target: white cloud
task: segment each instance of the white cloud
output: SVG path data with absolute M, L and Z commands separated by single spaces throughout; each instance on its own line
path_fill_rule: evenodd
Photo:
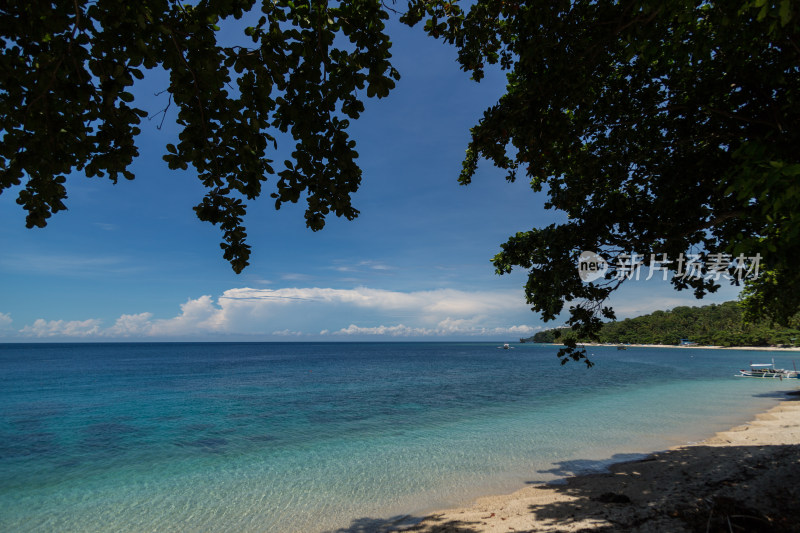
M 2 313 L 0 311 L 0 335 L 7 331 L 11 329 L 11 325 L 13 321 L 10 314 Z
M 216 333 L 223 333 L 229 330 L 230 324 L 226 324 L 224 318 L 224 310 L 215 305 L 211 296 L 205 295 L 193 300 L 189 299 L 186 303 L 181 304 L 181 314 L 173 318 L 153 321 L 150 328 L 151 336 L 177 336 Z
M 284 330 L 277 331 L 273 331 L 271 335 L 278 336 L 304 336 L 303 332 L 299 331 L 292 331 L 288 329 L 284 329 Z
M 362 287 L 351 289 L 340 289 L 313 287 L 270 289 L 238 288 L 225 291 L 218 299 L 218 309 L 214 315 L 216 330 L 239 333 L 288 329 L 295 331 L 327 329 L 333 331 L 347 328 L 349 324 L 357 324 L 361 327 L 382 327 L 375 324 L 393 323 L 393 330 L 384 330 L 384 334 L 399 335 L 401 330 L 410 335 L 430 334 L 433 330 L 458 334 L 468 331 L 489 331 L 494 327 L 526 319 L 532 314 L 517 291 L 462 291 L 451 289 L 404 292 Z M 396 321 L 397 317 L 403 317 L 404 331 Z M 278 328 L 264 329 L 279 324 Z
M 485 321 L 486 317 L 478 315 L 471 318 L 461 319 L 453 319 L 449 317 L 442 320 L 436 325 L 440 330 L 447 331 L 462 331 L 475 329 L 481 322 Z
M 152 322 L 151 324 L 152 313 L 146 312 L 133 315 L 124 314 L 118 318 L 113 326 L 104 331 L 104 335 L 114 337 L 120 337 L 143 336 L 150 335 L 152 331 Z
M 544 328 L 541 326 L 537 326 L 533 327 L 528 325 L 515 325 L 517 326 L 512 326 L 506 329 L 508 333 L 529 334 L 542 330 Z
M 120 256 L 53 254 L 36 254 L 14 253 L 0 257 L 0 267 L 16 271 L 57 276 L 82 277 L 101 275 L 112 273 L 127 273 L 139 271 L 141 267 L 136 265 L 128 258 Z
M 306 281 L 314 278 L 310 276 L 305 274 L 297 273 L 288 273 L 281 276 L 281 279 L 288 281 Z
M 393 267 L 386 265 L 382 263 L 370 260 L 366 260 L 353 264 L 342 264 L 335 266 L 329 268 L 341 272 L 357 272 L 380 271 L 388 271 L 393 270 Z
M 422 314 L 437 315 L 469 315 L 502 310 L 511 307 L 526 307 L 518 291 L 507 292 L 485 291 L 468 292 L 451 289 L 440 289 L 429 291 L 402 292 L 360 287 L 353 289 L 312 288 L 259 289 L 247 288 L 230 289 L 224 292 L 219 300 L 248 300 L 254 302 L 259 301 L 286 304 L 298 301 L 308 301 L 349 304 L 363 308 L 386 310 L 415 310 Z
M 86 337 L 95 336 L 101 333 L 100 327 L 101 323 L 100 319 L 89 319 L 81 321 L 75 321 L 55 320 L 47 321 L 43 319 L 38 319 L 31 325 L 25 326 L 19 331 L 24 336 L 38 337 L 42 338 L 49 337 Z
M 149 312 L 121 315 L 110 327 L 102 329 L 99 319 L 72 322 L 39 320 L 19 331 L 23 335 L 42 337 L 49 336 L 94 336 L 110 338 L 190 338 L 230 335 L 293 337 L 309 336 L 303 331 L 320 331 L 317 335 L 410 337 L 429 336 L 464 336 L 526 334 L 536 329 L 523 325 L 509 326 L 529 317 L 530 313 L 521 296 L 515 292 L 471 292 L 448 289 L 404 292 L 362 287 L 353 289 L 311 288 L 258 289 L 245 287 L 227 290 L 215 300 L 210 294 L 188 300 L 180 306 L 180 313 L 171 318 L 156 318 Z
M 436 335 L 436 331 L 423 328 L 412 328 L 401 324 L 393 326 L 361 327 L 351 323 L 347 328 L 343 328 L 333 333 L 336 335 L 371 335 L 390 336 L 394 337 L 401 336 L 405 337 L 428 336 Z
M 182 312 L 173 318 L 165 319 L 153 319 L 153 314 L 148 312 L 136 314 L 125 314 L 119 317 L 111 327 L 102 331 L 100 335 L 108 337 L 170 337 L 203 336 L 216 333 L 227 333 L 228 327 L 221 322 L 224 311 L 215 305 L 211 296 L 205 295 L 195 299 L 190 299 L 180 306 Z
M 485 317 L 515 307 L 527 313 L 520 297 L 494 293 L 470 293 L 448 289 L 429 291 L 401 292 L 363 287 L 352 289 L 340 289 L 314 287 L 270 289 L 238 288 L 225 291 L 218 299 L 218 307 L 213 317 L 216 330 L 236 333 L 290 330 L 294 331 L 323 328 L 332 331 L 344 328 L 349 324 L 363 322 L 361 315 L 386 320 L 399 314 L 414 320 L 406 329 L 398 328 L 384 331 L 388 335 L 417 335 L 445 319 L 458 320 L 474 319 L 476 312 Z M 272 330 L 264 328 L 276 325 L 281 326 Z
M 427 328 L 409 327 L 402 324 L 391 326 L 363 327 L 352 324 L 335 332 L 334 335 L 365 336 L 420 337 L 441 336 L 476 336 L 499 335 L 529 335 L 542 328 L 523 325 L 489 328 L 463 325 L 459 325 L 457 321 L 444 320 L 437 328 Z

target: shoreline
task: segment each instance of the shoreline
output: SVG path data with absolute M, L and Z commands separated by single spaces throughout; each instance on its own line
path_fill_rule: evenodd
M 652 344 L 626 344 L 618 343 L 614 344 L 594 343 L 579 343 L 578 346 L 591 347 L 614 347 L 622 345 L 633 348 L 668 348 L 691 349 L 739 350 L 742 351 L 758 351 L 781 352 L 800 352 L 800 346 L 790 347 L 784 347 L 770 346 L 766 347 L 750 346 L 733 346 L 701 345 L 674 345 Z M 554 346 L 564 346 L 563 344 L 553 343 L 548 344 Z
M 800 516 L 800 486 L 796 483 L 800 476 L 800 389 L 786 393 L 779 404 L 745 424 L 722 431 L 703 441 L 652 453 L 643 459 L 612 464 L 607 472 L 580 475 L 568 478 L 563 484 L 534 484 L 509 494 L 481 497 L 468 506 L 431 513 L 416 524 L 381 531 L 432 533 L 532 532 L 689 531 L 727 531 L 731 527 L 752 531 L 794 532 Z

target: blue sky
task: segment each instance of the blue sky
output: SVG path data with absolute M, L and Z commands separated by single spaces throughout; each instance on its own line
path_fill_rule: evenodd
M 137 179 L 117 184 L 76 174 L 68 178 L 68 210 L 52 217 L 46 229 L 25 229 L 23 210 L 15 204 L 17 189 L 0 194 L 0 341 L 187 340 L 434 340 L 463 339 L 511 341 L 548 326 L 525 305 L 523 290 L 525 271 L 497 277 L 490 260 L 510 234 L 561 220 L 559 213 L 543 210 L 544 195 L 532 193 L 525 179 L 508 185 L 501 173 L 484 162 L 471 186 L 461 187 L 456 181 L 471 127 L 503 92 L 504 75 L 491 71 L 479 85 L 458 69 L 453 50 L 422 35 L 421 31 L 392 23 L 394 64 L 403 77 L 387 99 L 366 101 L 366 111 L 350 130 L 358 145 L 364 181 L 353 202 L 362 214 L 353 222 L 330 217 L 324 230 L 314 233 L 304 227 L 303 202 L 276 210 L 268 196 L 276 180 L 267 181 L 264 197 L 250 204 L 246 224 L 253 253 L 250 266 L 238 276 L 221 257 L 219 229 L 197 220 L 192 209 L 205 193 L 192 172 L 171 172 L 161 158 L 166 144 L 175 141 L 176 130 L 168 122 L 158 131 L 159 118 L 144 122 L 138 142 L 141 154 L 132 167 Z M 689 292 L 675 293 L 666 281 L 631 281 L 611 300 L 621 318 L 680 305 L 698 305 L 735 299 L 738 291 L 728 287 L 699 303 Z M 137 90 L 137 105 L 155 114 L 166 105 L 156 76 Z

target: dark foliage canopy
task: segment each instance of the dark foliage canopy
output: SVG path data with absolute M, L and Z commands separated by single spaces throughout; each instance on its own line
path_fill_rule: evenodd
M 276 189 L 271 195 L 278 209 L 283 202 L 296 202 L 306 192 L 306 224 L 313 230 L 321 229 L 329 212 L 352 220 L 358 213 L 349 199 L 362 180 L 354 142 L 348 135 L 349 119 L 357 119 L 364 108 L 361 96 L 386 97 L 400 75 L 390 64 L 390 40 L 383 30 L 387 13 L 378 0 L 359 0 L 337 3 L 273 0 L 205 0 L 194 3 L 171 0 L 90 0 L 46 2 L 9 0 L 0 7 L 0 34 L 4 47 L 0 60 L 0 131 L 0 191 L 25 183 L 16 201 L 27 211 L 27 227 L 44 226 L 51 214 L 66 208 L 66 175 L 81 170 L 89 177 L 135 178 L 128 168 L 139 152 L 135 142 L 141 120 L 151 112 L 135 106 L 131 88 L 150 68 L 168 71 L 170 105 L 176 106 L 180 142 L 166 145 L 164 158 L 172 169 L 193 168 L 208 192 L 195 210 L 200 219 L 220 226 L 225 236 L 221 246 L 236 273 L 247 265 L 250 252 L 243 223 L 245 201 L 258 197 L 268 176 L 277 175 Z M 245 16 L 253 23 L 243 31 L 249 46 L 224 44 L 219 25 Z M 277 171 L 270 156 L 280 134 L 288 134 L 295 143 L 291 158 Z
M 602 318 L 614 319 L 614 312 L 603 303 L 621 283 L 632 277 L 629 256 L 672 260 L 666 269 L 676 289 L 692 289 L 698 297 L 719 287 L 719 281 L 746 282 L 750 313 L 767 315 L 784 322 L 797 311 L 800 300 L 800 224 L 800 19 L 799 6 L 789 0 L 721 1 L 556 1 L 544 3 L 478 1 L 466 10 L 451 2 L 417 0 L 406 17 L 410 22 L 425 21 L 425 31 L 458 47 L 461 66 L 479 80 L 487 64 L 499 63 L 508 73 L 507 91 L 474 128 L 459 181 L 469 184 L 482 157 L 507 172 L 508 181 L 524 176 L 535 190 L 549 194 L 547 207 L 566 213 L 567 222 L 521 232 L 511 237 L 493 261 L 499 274 L 520 267 L 530 270 L 525 295 L 533 310 L 553 320 L 570 304 L 568 324 L 584 338 L 598 333 Z M 609 261 L 605 276 L 593 283 L 583 282 L 576 269 L 581 251 L 595 252 Z M 688 276 L 680 255 L 695 254 L 698 268 Z M 578 360 L 586 355 L 572 345 L 559 352 Z M 762 273 L 756 278 L 755 262 Z

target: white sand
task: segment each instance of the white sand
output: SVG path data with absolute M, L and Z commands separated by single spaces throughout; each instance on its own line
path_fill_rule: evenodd
M 585 475 L 569 479 L 565 485 L 532 485 L 509 495 L 485 497 L 468 507 L 435 513 L 416 525 L 401 530 L 429 533 L 526 532 L 597 532 L 765 531 L 784 532 L 800 531 L 800 396 L 793 392 L 783 402 L 746 425 L 730 429 L 702 442 L 654 454 L 644 460 L 613 465 L 609 473 Z

